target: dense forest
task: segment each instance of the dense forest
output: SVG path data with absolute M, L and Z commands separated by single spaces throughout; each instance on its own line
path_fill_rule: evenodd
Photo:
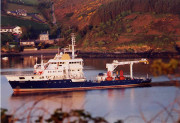
M 152 12 L 158 14 L 172 13 L 173 14 L 180 14 L 180 0 L 113 0 L 113 1 L 108 3 L 101 6 L 93 16 L 91 19 L 91 24 L 95 25 L 100 23 L 101 22 L 105 22 L 111 19 L 115 19 L 115 17 L 124 11 L 137 12 Z

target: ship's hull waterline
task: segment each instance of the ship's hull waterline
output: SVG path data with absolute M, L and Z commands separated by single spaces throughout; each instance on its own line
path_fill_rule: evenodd
M 108 81 L 104 81 L 98 82 L 100 83 L 90 81 L 80 82 L 72 82 L 72 81 L 68 79 L 69 80 L 53 80 L 35 81 L 9 81 L 10 84 L 13 89 L 14 92 L 19 92 L 42 91 L 65 91 L 82 90 L 100 89 L 115 88 L 126 88 L 131 87 L 146 86 L 144 85 L 151 82 L 151 79 L 147 79 L 145 80 L 141 79 L 127 80 L 120 80 Z

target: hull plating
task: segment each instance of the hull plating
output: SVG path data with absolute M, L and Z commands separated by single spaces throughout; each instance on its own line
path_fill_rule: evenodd
M 149 79 L 144 80 L 142 79 L 135 79 L 133 80 L 126 80 L 108 81 L 103 81 L 99 83 L 94 82 L 90 81 L 80 82 L 73 82 L 70 80 L 53 80 L 35 81 L 9 81 L 9 82 L 11 86 L 15 92 L 18 91 L 50 91 L 63 90 L 61 91 L 68 90 L 80 90 L 97 89 L 114 88 L 120 88 L 129 87 L 140 86 L 145 83 L 149 83 L 152 81 Z

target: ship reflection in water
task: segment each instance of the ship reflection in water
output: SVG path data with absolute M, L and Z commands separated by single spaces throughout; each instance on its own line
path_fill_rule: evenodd
M 9 104 L 11 107 L 11 112 L 17 114 L 15 115 L 19 117 L 17 118 L 21 118 L 25 117 L 26 118 L 30 112 L 32 112 L 31 115 L 36 116 L 46 116 L 46 120 L 47 119 L 49 115 L 53 113 L 56 109 L 60 109 L 60 107 L 63 111 L 68 112 L 72 110 L 73 109 L 84 109 L 85 100 L 85 92 L 83 91 L 79 92 L 60 92 L 42 93 L 23 93 L 19 94 L 17 93 L 12 94 L 11 98 L 9 100 Z
M 134 113 L 134 109 L 136 106 L 136 102 L 135 97 L 134 88 L 129 88 L 127 89 L 119 89 L 97 90 L 84 91 L 66 92 L 53 92 L 47 93 L 49 92 L 37 93 L 13 93 L 9 101 L 10 108 L 12 113 L 16 114 L 16 117 L 27 120 L 27 118 L 30 112 L 31 112 L 32 117 L 33 116 L 31 120 L 33 120 L 33 117 L 40 116 L 44 116 L 46 120 L 55 110 L 61 108 L 63 111 L 68 112 L 74 109 L 81 109 L 89 112 L 96 116 L 100 116 L 104 117 L 109 121 L 115 121 L 118 119 L 123 119 L 117 115 L 121 114 L 121 116 L 125 116 L 130 113 L 131 109 Z M 124 106 L 128 104 L 128 107 Z

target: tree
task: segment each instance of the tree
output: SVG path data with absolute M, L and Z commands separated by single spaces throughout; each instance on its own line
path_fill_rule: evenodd
M 1 43 L 2 45 L 6 45 L 8 41 L 9 42 L 12 42 L 14 38 L 12 34 L 13 33 L 1 33 Z

